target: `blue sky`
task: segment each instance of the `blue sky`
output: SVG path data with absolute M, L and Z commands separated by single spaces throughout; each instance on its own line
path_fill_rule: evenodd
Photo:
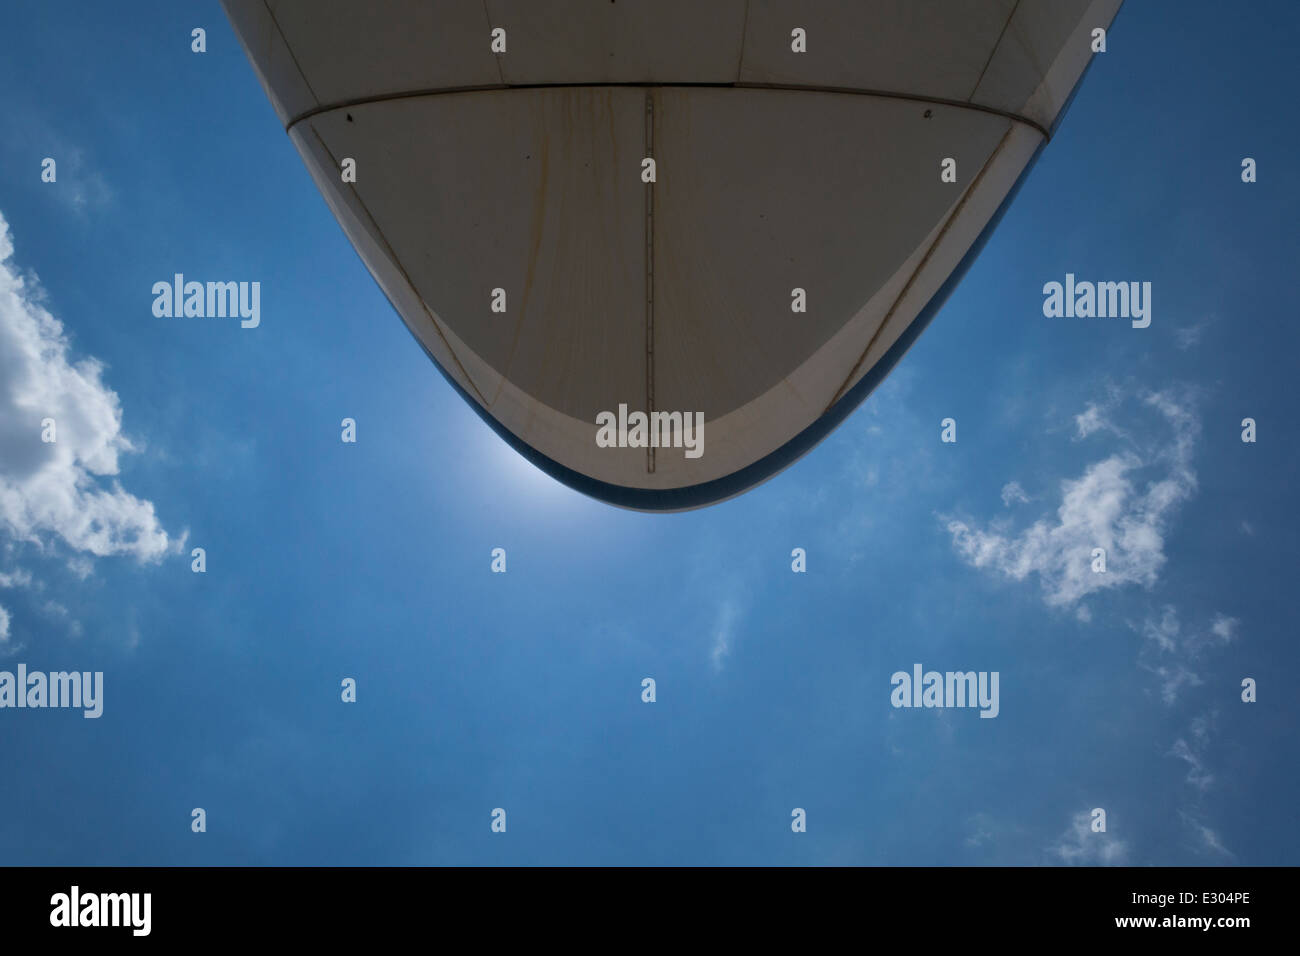
M 0 41 L 0 213 L 11 250 L 0 270 L 0 669 L 104 671 L 104 716 L 57 710 L 0 710 L 0 862 L 23 864 L 1296 864 L 1299 860 L 1293 575 L 1297 562 L 1294 278 L 1298 261 L 1295 111 L 1300 12 L 1280 1 L 1224 15 L 1220 4 L 1186 3 L 1175 25 L 1160 5 L 1132 0 L 1014 205 L 955 294 L 885 384 L 827 441 L 770 483 L 723 505 L 675 516 L 620 512 L 559 486 L 510 452 L 443 381 L 389 306 L 320 199 L 216 4 L 16 4 Z M 174 274 L 261 281 L 262 324 L 154 318 L 150 287 Z M 930 669 L 999 671 L 1000 715 L 890 707 L 890 674 L 919 662 Z M 1044 318 L 1041 287 L 1065 276 L 1153 283 L 1153 324 Z M 1107 575 L 1071 575 L 1069 559 L 1100 534 L 1114 540 Z M 48 407 L 68 426 L 34 464 L 28 431 Z M 1107 809 L 1106 834 L 1079 823 L 1094 806 Z M 208 29 L 208 53 L 189 52 L 192 27 Z M 58 183 L 40 182 L 42 157 L 58 158 Z M 341 418 L 358 421 L 358 444 L 339 442 Z M 958 443 L 941 444 L 939 421 L 957 418 Z M 492 548 L 507 549 L 508 573 L 489 573 Z M 808 549 L 808 573 L 791 573 L 791 548 Z M 207 573 L 190 573 L 190 548 L 206 548 Z M 1258 160 L 1259 182 L 1240 182 L 1242 157 Z M 1258 703 L 1240 701 L 1241 678 L 1258 680 Z M 342 678 L 358 680 L 358 703 L 340 702 Z M 507 833 L 489 832 L 492 808 L 507 809 Z M 191 808 L 207 810 L 207 833 L 190 832 Z M 1242 417 L 1258 421 L 1258 442 L 1240 441 Z M 793 807 L 807 809 L 807 833 L 790 832 Z M 644 676 L 656 678 L 657 702 L 640 702 Z

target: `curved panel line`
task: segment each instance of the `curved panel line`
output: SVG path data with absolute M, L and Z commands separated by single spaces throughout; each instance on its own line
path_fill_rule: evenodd
M 613 83 L 499 84 L 405 91 L 362 97 L 314 107 L 292 118 L 284 128 L 289 132 L 297 123 L 323 113 L 377 103 L 412 98 L 465 93 L 547 89 L 617 87 L 644 88 L 698 88 L 772 90 L 823 93 L 836 93 L 894 99 L 973 110 L 1002 117 L 1032 128 L 1047 140 L 1051 138 L 1050 130 L 1031 118 L 1005 110 L 965 101 L 888 91 L 831 86 L 745 82 L 727 83 L 682 83 L 627 82 Z
M 433 315 L 363 199 L 353 186 L 349 186 L 349 190 L 358 206 L 372 227 L 369 231 L 373 240 L 380 245 L 389 262 L 410 290 L 413 296 L 419 303 L 459 370 L 474 391 L 483 407 L 487 408 L 487 400 L 464 366 L 459 356 L 447 340 L 438 319 Z M 312 125 L 310 131 L 322 150 L 330 159 L 334 166 L 338 166 L 337 159 Z M 463 389 L 444 370 L 444 375 L 464 394 Z M 425 349 L 426 353 L 441 371 L 441 364 Z M 358 256 L 369 271 L 370 267 L 358 250 Z M 358 220 L 363 230 L 366 224 Z
M 958 219 L 969 200 L 1011 136 L 1011 128 L 1006 132 L 950 213 L 948 217 L 894 301 L 841 386 L 836 391 L 823 413 L 833 407 L 848 389 L 877 341 L 889 324 L 897 309 L 928 264 L 936 249 L 943 240 L 954 222 Z

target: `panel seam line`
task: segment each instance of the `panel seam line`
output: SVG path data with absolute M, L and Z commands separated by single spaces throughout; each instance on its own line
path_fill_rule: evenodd
M 953 224 L 961 214 L 970 197 L 974 195 L 985 174 L 991 167 L 1012 135 L 1013 131 L 1009 128 L 945 221 L 939 232 L 897 296 L 846 378 L 821 414 L 826 414 L 840 399 L 847 392 L 877 341 L 882 334 L 900 305 L 918 279 Z
M 998 116 L 1028 126 L 1050 141 L 1051 134 L 1048 128 L 1032 118 L 1006 110 L 967 101 L 916 94 L 835 86 L 749 82 L 647 83 L 642 81 L 613 83 L 501 84 L 493 84 L 400 91 L 350 99 L 310 108 L 294 116 L 284 125 L 287 133 L 302 121 L 327 112 L 404 99 L 468 93 L 577 88 L 673 88 L 763 90 L 840 94 L 895 99 L 976 111 Z

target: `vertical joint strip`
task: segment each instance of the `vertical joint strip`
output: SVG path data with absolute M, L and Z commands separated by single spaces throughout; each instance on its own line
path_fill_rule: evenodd
M 653 180 L 645 183 L 645 289 L 646 293 L 645 316 L 646 364 L 646 408 L 647 420 L 651 420 L 651 414 L 655 410 L 654 387 L 654 254 L 653 247 L 654 221 Z M 654 91 L 647 88 L 645 98 L 645 158 L 654 158 Z M 655 473 L 655 447 L 647 442 L 647 473 Z

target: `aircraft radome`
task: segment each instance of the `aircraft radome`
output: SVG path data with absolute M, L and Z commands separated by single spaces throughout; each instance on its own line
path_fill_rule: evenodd
M 453 386 L 506 441 L 553 477 L 598 499 L 639 510 L 685 510 L 733 497 L 792 464 L 840 423 L 894 367 L 960 278 L 1057 122 L 1122 0 L 910 0 L 550 0 L 223 0 L 227 13 L 271 101 L 337 220 L 409 329 Z

